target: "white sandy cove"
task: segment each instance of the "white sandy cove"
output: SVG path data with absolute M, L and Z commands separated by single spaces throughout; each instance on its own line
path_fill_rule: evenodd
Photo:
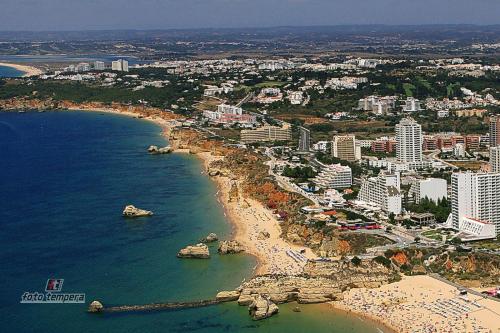
M 43 72 L 39 69 L 35 67 L 26 65 L 15 64 L 11 63 L 6 63 L 0 62 L 0 66 L 9 67 L 16 69 L 20 71 L 24 72 L 23 77 L 27 77 L 32 76 L 41 75 Z

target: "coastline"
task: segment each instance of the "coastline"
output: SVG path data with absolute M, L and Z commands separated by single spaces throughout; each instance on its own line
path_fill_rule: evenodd
M 21 77 L 26 77 L 35 76 L 43 74 L 43 71 L 33 66 L 23 65 L 11 63 L 8 63 L 0 62 L 0 66 L 8 67 L 13 68 L 20 71 L 24 73 Z
M 358 288 L 345 292 L 344 300 L 324 304 L 334 311 L 341 311 L 380 324 L 392 332 L 414 332 L 416 329 L 453 332 L 500 332 L 500 309 L 500 303 L 488 300 L 483 300 L 478 297 L 476 301 L 484 307 L 461 318 L 446 318 L 433 312 L 432 306 L 437 300 L 457 300 L 457 292 L 455 288 L 427 276 L 416 276 L 412 277 L 403 277 L 402 281 L 373 289 Z M 283 269 L 286 274 L 293 274 L 295 269 L 300 269 L 300 265 L 287 256 L 284 250 L 289 249 L 299 250 L 304 248 L 289 244 L 281 239 L 279 222 L 270 210 L 260 203 L 238 192 L 237 199 L 231 197 L 232 186 L 239 186 L 239 178 L 223 175 L 210 175 L 210 163 L 225 158 L 212 151 L 197 151 L 182 147 L 173 153 L 190 153 L 200 159 L 203 165 L 204 173 L 216 183 L 218 199 L 224 210 L 228 222 L 232 225 L 232 238 L 243 244 L 247 253 L 254 256 L 258 260 L 253 274 L 279 273 Z M 162 135 L 170 139 L 173 119 L 167 119 L 141 113 L 110 108 L 87 108 L 74 106 L 66 111 L 84 111 L 108 113 L 142 119 L 153 122 L 162 128 Z M 267 240 L 258 239 L 259 231 L 267 231 L 271 235 Z M 474 330 L 479 325 L 489 330 Z M 491 320 L 492 315 L 498 315 L 496 322 Z M 312 251 L 306 255 L 314 255 Z
M 222 175 L 209 176 L 210 163 L 225 158 L 221 156 L 217 156 L 208 150 L 204 152 L 197 152 L 193 154 L 202 161 L 206 175 L 214 181 L 218 190 L 218 201 L 222 206 L 228 221 L 232 227 L 232 239 L 242 244 L 246 253 L 254 256 L 257 261 L 254 271 L 254 275 L 269 274 L 300 274 L 305 264 L 297 262 L 286 254 L 287 250 L 299 251 L 306 250 L 305 256 L 312 259 L 317 257 L 309 248 L 290 244 L 281 238 L 281 229 L 278 221 L 274 214 L 259 202 L 242 194 L 239 189 L 237 198 L 231 197 L 230 191 L 235 187 L 239 188 L 239 179 Z M 190 149 L 176 149 L 173 153 L 190 153 Z M 258 238 L 262 231 L 269 233 L 269 237 L 264 239 Z

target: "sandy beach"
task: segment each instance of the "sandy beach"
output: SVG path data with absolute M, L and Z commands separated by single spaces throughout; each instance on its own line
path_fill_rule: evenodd
M 241 190 L 238 191 L 238 198 L 230 199 L 229 193 L 233 184 L 239 187 L 239 181 L 225 176 L 217 176 L 213 178 L 217 185 L 218 189 L 218 200 L 223 206 L 225 210 L 225 214 L 229 222 L 233 224 L 234 229 L 233 234 L 233 238 L 242 244 L 245 248 L 246 252 L 256 257 L 258 262 L 255 268 L 255 274 L 300 274 L 306 262 L 295 259 L 286 252 L 289 251 L 295 251 L 295 253 L 305 250 L 304 256 L 309 259 L 316 258 L 316 255 L 308 248 L 289 244 L 280 237 L 281 233 L 279 222 L 275 215 L 268 209 L 259 202 L 242 194 Z M 206 170 L 212 161 L 223 158 L 222 156 L 214 156 L 209 152 L 195 154 L 202 159 Z M 261 232 L 270 234 L 268 238 L 262 237 Z
M 35 67 L 26 65 L 7 63 L 0 62 L 0 66 L 10 67 L 18 70 L 24 72 L 23 77 L 28 77 L 33 76 L 40 75 L 44 72 L 43 71 Z
M 429 333 L 433 332 L 466 333 L 500 333 L 500 302 L 473 295 L 459 296 L 458 290 L 454 287 L 428 276 L 420 276 L 404 277 L 400 282 L 389 284 L 376 289 L 352 289 L 346 293 L 344 300 L 330 303 L 333 307 L 360 315 L 384 324 L 401 333 Z

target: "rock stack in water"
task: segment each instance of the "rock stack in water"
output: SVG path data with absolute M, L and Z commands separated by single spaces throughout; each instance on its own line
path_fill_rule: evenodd
M 199 244 L 187 246 L 187 247 L 180 250 L 177 255 L 178 258 L 187 258 L 202 259 L 206 259 L 210 258 L 210 254 L 209 251 L 208 246 L 202 243 L 199 243 Z
M 171 152 L 172 150 L 171 146 L 168 146 L 160 148 L 158 146 L 152 145 L 148 148 L 148 152 L 151 154 L 167 154 Z
M 244 251 L 244 250 L 243 246 L 237 241 L 234 240 L 230 241 L 223 241 L 219 242 L 218 252 L 223 255 L 226 254 L 234 254 L 239 253 Z
M 102 303 L 98 301 L 94 301 L 90 303 L 88 310 L 88 312 L 93 313 L 97 313 L 102 311 L 103 307 Z
M 126 217 L 133 217 L 152 216 L 153 214 L 154 213 L 150 211 L 137 208 L 135 206 L 131 205 L 127 205 L 124 210 L 123 212 L 123 216 Z
M 268 299 L 265 298 L 260 295 L 257 295 L 249 306 L 249 314 L 252 316 L 253 320 L 260 320 L 268 318 L 275 314 L 279 312 L 278 306 Z
M 204 238 L 200 240 L 203 243 L 210 243 L 214 242 L 218 240 L 218 236 L 214 233 L 211 233 Z

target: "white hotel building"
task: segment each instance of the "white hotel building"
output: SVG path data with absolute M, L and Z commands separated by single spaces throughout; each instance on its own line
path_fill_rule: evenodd
M 388 175 L 381 174 L 381 175 L 364 180 L 358 195 L 358 200 L 380 207 L 383 211 L 397 215 L 401 213 L 402 209 L 402 203 L 400 189 L 400 178 L 399 174 L 386 174 Z
M 318 186 L 324 189 L 343 189 L 351 187 L 352 183 L 352 171 L 350 167 L 339 164 L 330 165 L 324 166 L 319 174 L 314 178 L 313 182 Z
M 464 230 L 465 225 L 464 222 L 466 218 L 473 221 L 474 220 L 495 225 L 495 235 L 500 234 L 500 173 L 481 173 L 464 172 L 452 174 L 451 198 L 452 208 L 450 225 L 455 229 Z

